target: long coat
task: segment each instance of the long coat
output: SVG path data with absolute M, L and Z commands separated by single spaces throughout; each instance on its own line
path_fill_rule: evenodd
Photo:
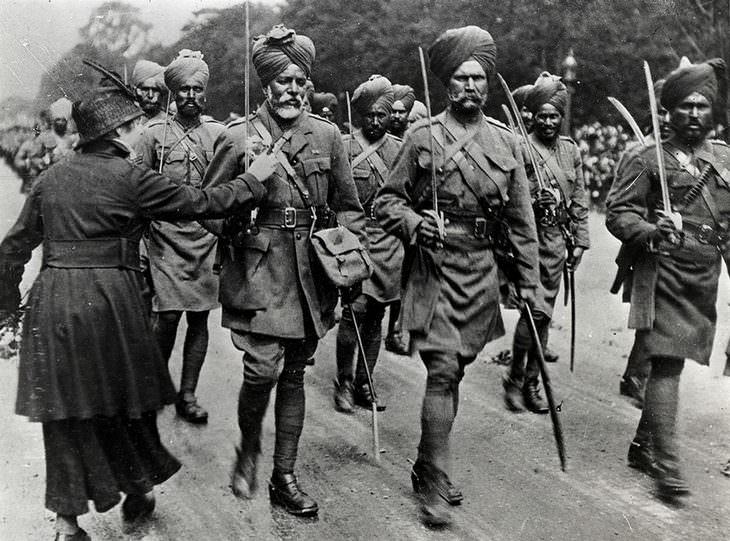
M 569 221 L 567 226 L 573 234 L 576 246 L 586 249 L 590 247 L 588 224 L 588 199 L 582 169 L 582 161 L 578 147 L 572 139 L 561 136 L 548 148 L 533 132 L 529 137 L 535 159 L 543 180 L 550 187 L 558 190 L 560 199 L 566 207 Z M 543 226 L 538 223 L 539 256 L 540 260 L 540 280 L 535 311 L 540 312 L 551 318 L 560 287 L 567 254 L 565 240 L 559 226 Z M 529 168 L 530 191 L 534 198 L 539 190 L 536 174 Z
M 715 244 L 702 242 L 698 233 L 701 229 L 719 230 L 714 214 L 726 228 L 730 206 L 730 150 L 724 142 L 706 141 L 693 152 L 696 160 L 692 161 L 670 140 L 663 146 L 671 205 L 680 211 L 683 221 L 683 241 L 679 247 L 661 244 L 657 246 L 647 244 L 655 229 L 656 209 L 661 208 L 662 199 L 659 182 L 655 145 L 651 146 L 629 157 L 619 176 L 615 180 L 608 198 L 606 224 L 610 232 L 624 243 L 636 247 L 637 253 L 633 263 L 633 281 L 630 300 L 629 328 L 637 329 L 637 344 L 651 356 L 671 356 L 693 359 L 702 364 L 708 364 L 715 332 L 717 288 L 721 265 L 721 252 Z M 686 194 L 697 182 L 700 172 L 711 162 L 715 168 L 706 185 L 707 195 L 701 193 L 688 206 L 685 201 Z
M 213 191 L 178 185 L 146 168 L 134 166 L 125 159 L 125 153 L 111 142 L 101 141 L 87 145 L 83 151 L 53 166 L 37 179 L 17 221 L 0 246 L 0 301 L 14 298 L 9 289 L 17 289 L 23 269 L 35 247 L 43 243 L 44 263 L 28 297 L 20 353 L 16 413 L 41 422 L 123 414 L 133 418 L 172 402 L 176 396 L 168 371 L 155 341 L 143 299 L 136 247 L 150 220 L 222 216 L 224 212 L 257 203 L 266 190 L 250 176 Z M 1 310 L 14 310 L 16 306 L 0 305 Z M 115 251 L 100 253 L 103 248 L 116 247 Z
M 387 303 L 398 300 L 400 296 L 401 271 L 404 252 L 402 242 L 398 237 L 386 232 L 375 218 L 372 209 L 376 193 L 384 183 L 387 177 L 387 169 L 383 170 L 384 178 L 372 157 L 353 165 L 353 176 L 360 200 L 366 215 L 365 231 L 369 241 L 369 252 L 373 266 L 373 274 L 362 285 L 363 293 L 380 302 Z M 378 155 L 381 167 L 389 168 L 394 161 L 401 144 L 401 139 L 386 133 L 382 140 L 371 144 L 380 145 L 374 154 Z M 359 141 L 362 136 L 347 136 L 343 138 L 345 147 L 353 160 L 363 152 L 363 148 Z
M 217 238 L 195 221 L 181 219 L 169 222 L 155 220 L 151 224 L 146 247 L 154 291 L 152 306 L 153 311 L 206 311 L 216 307 L 218 296 L 218 277 L 213 271 L 216 256 Z M 213 148 L 216 138 L 224 131 L 224 126 L 210 117 L 201 117 L 200 124 L 188 131 L 174 118 L 167 119 L 158 116 L 148 122 L 134 148 L 140 155 L 142 164 L 158 171 L 164 144 L 165 160 L 161 172 L 176 182 L 197 187 L 201 187 L 204 172 L 213 155 Z
M 311 246 L 308 227 L 290 229 L 274 226 L 258 225 L 239 233 L 238 240 L 222 250 L 220 281 L 220 301 L 223 308 L 223 326 L 236 330 L 285 338 L 304 338 L 313 332 L 320 338 L 334 325 L 334 310 L 337 300 L 337 292 L 322 271 Z M 294 121 L 292 137 L 280 147 L 301 183 L 308 191 L 311 204 L 318 206 L 329 206 L 336 214 L 338 222 L 358 235 L 362 243 L 367 247 L 367 240 L 363 232 L 364 216 L 350 171 L 347 157 L 338 128 L 332 123 L 314 115 L 303 113 Z M 255 129 L 251 120 L 242 119 L 232 122 L 216 142 L 214 156 L 205 176 L 204 186 L 216 185 L 227 182 L 245 170 L 246 152 L 244 141 L 248 144 L 251 160 L 263 150 L 264 142 Z M 278 165 L 275 174 L 267 181 L 268 193 L 260 205 L 260 212 L 288 207 L 306 210 L 306 204 L 282 165 Z M 265 127 L 275 142 L 284 133 L 264 103 L 254 115 Z M 243 136 L 248 125 L 248 137 Z
M 407 249 L 403 272 L 404 288 L 401 313 L 404 329 L 411 332 L 413 348 L 423 350 L 453 351 L 468 357 L 477 355 L 487 342 L 505 334 L 499 306 L 499 280 L 491 240 L 477 238 L 447 224 L 444 248 L 436 252 L 416 245 L 416 232 L 423 219 L 420 211 L 431 208 L 431 159 L 428 120 L 422 120 L 409 130 L 385 186 L 380 191 L 376 200 L 376 214 L 384 229 L 400 237 Z M 468 179 L 453 159 L 443 165 L 443 148 L 465 137 L 464 129 L 447 110 L 433 119 L 434 145 L 437 169 L 443 168 L 437 190 L 440 209 L 465 215 L 485 216 L 485 205 L 501 214 L 509 224 L 517 255 L 527 266 L 519 266 L 519 288 L 536 288 L 538 279 L 538 260 L 536 230 L 519 143 L 511 133 L 492 119 L 482 117 L 464 156 L 464 168 L 472 178 Z

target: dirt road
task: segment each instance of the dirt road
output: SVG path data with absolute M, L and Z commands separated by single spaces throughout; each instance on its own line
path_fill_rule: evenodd
M 314 367 L 307 370 L 307 414 L 297 471 L 304 488 L 321 504 L 319 519 L 300 520 L 270 506 L 264 489 L 249 503 L 232 497 L 228 484 L 237 437 L 236 403 L 241 377 L 241 357 L 220 325 L 220 311 L 210 316 L 211 343 L 199 390 L 200 401 L 211 412 L 209 425 L 197 428 L 177 419 L 171 407 L 160 415 L 160 430 L 164 441 L 184 464 L 182 471 L 158 490 L 158 505 L 152 521 L 124 530 L 117 508 L 105 514 L 90 513 L 79 520 L 95 540 L 342 540 L 624 540 L 722 540 L 730 538 L 730 480 L 719 472 L 730 457 L 730 378 L 721 378 L 725 345 L 730 335 L 730 281 L 724 276 L 718 307 L 720 322 L 710 369 L 688 362 L 681 385 L 680 442 L 685 471 L 693 493 L 683 508 L 670 507 L 653 498 L 651 480 L 625 466 L 626 452 L 640 413 L 618 395 L 618 383 L 633 336 L 625 328 L 627 310 L 617 297 L 608 294 L 617 244 L 604 229 L 601 216 L 592 216 L 593 245 L 577 274 L 579 324 L 575 373 L 568 371 L 569 318 L 561 306 L 557 312 L 550 342 L 562 359 L 549 369 L 561 408 L 568 458 L 568 471 L 560 471 L 548 416 L 509 413 L 502 405 L 500 378 L 503 368 L 491 362 L 492 356 L 510 344 L 509 336 L 489 344 L 467 372 L 453 438 L 453 477 L 465 494 L 464 504 L 455 510 L 455 526 L 444 533 L 427 530 L 417 521 L 417 506 L 410 487 L 408 459 L 415 458 L 425 371 L 418 359 L 384 353 L 375 373 L 378 391 L 389 407 L 380 417 L 381 461 L 376 465 L 371 454 L 370 411 L 361 410 L 351 417 L 336 412 L 331 402 L 334 370 L 334 330 L 321 342 Z M 44 509 L 44 458 L 40 426 L 13 415 L 17 360 L 1 360 L 0 421 L 0 540 L 53 539 L 53 516 Z M 13 222 L 22 202 L 15 179 L 3 165 L 0 169 L 0 232 L 4 233 Z M 263 456 L 259 475 L 262 486 L 270 473 L 273 448 L 273 413 L 265 421 Z M 175 381 L 179 376 L 180 348 L 178 344 L 171 365 Z M 517 321 L 515 312 L 504 312 L 509 331 Z

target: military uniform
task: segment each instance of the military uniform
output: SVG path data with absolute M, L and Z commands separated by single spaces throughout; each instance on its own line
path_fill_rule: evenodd
M 353 176 L 359 198 L 366 215 L 365 231 L 369 244 L 369 252 L 373 267 L 373 275 L 362 284 L 362 293 L 351 305 L 355 312 L 367 359 L 362 359 L 358 353 L 356 372 L 353 376 L 353 359 L 356 355 L 357 345 L 352 316 L 348 310 L 344 310 L 338 331 L 337 344 L 338 386 L 354 384 L 357 399 L 364 405 L 372 400 L 363 362 L 367 362 L 371 375 L 377 361 L 382 336 L 381 325 L 386 305 L 399 300 L 403 248 L 401 240 L 383 229 L 376 219 L 373 208 L 376 192 L 386 181 L 389 169 L 396 156 L 401 144 L 400 139 L 387 133 L 379 140 L 371 143 L 366 140 L 361 129 L 343 139 L 353 165 Z M 335 400 L 338 406 L 337 394 Z

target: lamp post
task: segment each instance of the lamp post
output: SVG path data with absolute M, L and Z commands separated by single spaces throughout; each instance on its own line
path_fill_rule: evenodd
M 568 95 L 564 120 L 563 125 L 563 134 L 566 135 L 571 136 L 572 120 L 572 96 L 575 91 L 575 84 L 577 80 L 576 72 L 577 66 L 577 62 L 574 56 L 573 49 L 570 48 L 567 56 L 563 61 L 561 66 L 563 71 L 562 79 L 566 86 L 568 91 Z

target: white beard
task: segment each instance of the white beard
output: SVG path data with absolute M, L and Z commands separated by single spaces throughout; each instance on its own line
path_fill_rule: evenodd
M 272 111 L 280 118 L 286 120 L 292 120 L 298 117 L 304 109 L 304 103 L 302 102 L 298 107 L 287 104 L 283 105 L 279 103 L 272 95 L 270 88 L 266 87 L 265 92 L 267 101 Z

